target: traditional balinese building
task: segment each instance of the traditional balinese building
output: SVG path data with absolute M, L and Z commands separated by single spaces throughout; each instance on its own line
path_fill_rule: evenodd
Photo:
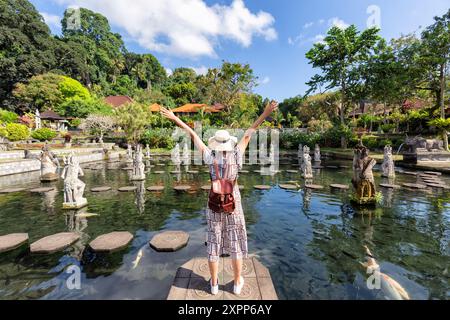
M 181 114 L 187 116 L 192 116 L 197 114 L 202 111 L 206 113 L 219 113 L 222 111 L 210 106 L 209 106 L 205 104 L 187 104 L 183 106 L 172 110 L 175 113 Z
M 161 108 L 161 105 L 160 105 L 156 103 L 153 104 L 149 107 L 149 111 L 152 112 L 160 112 Z
M 45 121 L 46 127 L 48 127 L 56 131 L 65 131 L 67 130 L 67 126 L 68 120 L 67 118 L 61 116 L 55 112 L 51 110 L 41 112 L 40 117 L 41 121 Z
M 117 108 L 121 106 L 126 104 L 133 103 L 134 101 L 131 97 L 127 96 L 109 96 L 104 99 L 104 102 L 108 104 L 114 108 Z

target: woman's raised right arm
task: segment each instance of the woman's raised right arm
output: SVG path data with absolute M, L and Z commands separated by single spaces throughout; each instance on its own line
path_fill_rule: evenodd
M 198 136 L 192 128 L 191 128 L 179 118 L 170 110 L 163 107 L 161 107 L 161 114 L 166 118 L 172 121 L 178 126 L 186 131 L 191 137 L 192 138 L 195 145 L 202 154 L 207 150 L 207 146 L 203 143 L 202 139 Z

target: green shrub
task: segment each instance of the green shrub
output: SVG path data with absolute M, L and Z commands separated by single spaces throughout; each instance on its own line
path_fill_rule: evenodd
M 175 146 L 175 142 L 172 138 L 172 129 L 160 128 L 162 129 L 151 129 L 146 131 L 143 136 L 140 142 L 144 145 L 148 144 L 152 148 L 162 148 L 171 149 Z
M 372 150 L 378 148 L 379 145 L 377 137 L 373 136 L 370 136 L 366 135 L 365 137 L 364 135 L 362 139 L 363 145 Z
M 328 130 L 323 136 L 322 134 L 321 144 L 328 147 L 341 148 L 341 138 L 344 136 L 349 143 L 348 147 L 352 147 L 357 144 L 358 140 L 357 136 L 353 132 L 349 127 L 341 125 L 337 125 Z
M 394 124 L 384 124 L 380 126 L 382 127 L 381 128 L 384 133 L 389 133 L 393 131 L 396 127 L 396 125 Z
M 382 139 L 384 140 L 380 140 L 378 144 L 378 148 L 380 149 L 384 149 L 384 147 L 388 145 L 392 147 L 394 147 L 394 146 L 393 142 L 389 139 Z
M 2 127 L 0 127 L 0 137 L 5 138 L 9 137 L 8 136 L 8 130 L 7 132 L 6 128 Z
M 16 113 L 9 111 L 1 109 L 0 110 L 0 123 L 6 123 L 4 124 L 10 123 L 16 123 L 19 117 Z
M 32 138 L 36 139 L 42 142 L 45 141 L 50 141 L 55 138 L 58 134 L 58 133 L 48 128 L 42 128 L 32 132 L 32 135 L 31 133 Z
M 28 127 L 24 125 L 20 124 L 12 123 L 8 123 L 5 128 L 7 132 L 7 139 L 11 141 L 18 141 L 27 139 L 30 135 Z
M 308 145 L 312 149 L 316 143 L 319 143 L 320 139 L 320 135 L 315 133 L 307 134 L 303 133 L 299 131 L 284 131 L 280 136 L 280 145 L 282 149 L 297 149 L 299 144 Z

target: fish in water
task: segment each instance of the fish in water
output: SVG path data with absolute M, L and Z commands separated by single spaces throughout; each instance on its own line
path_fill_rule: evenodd
M 136 268 L 138 265 L 143 256 L 143 249 L 140 249 L 137 255 L 135 260 L 131 263 L 133 263 L 133 268 L 131 269 L 136 269 Z
M 387 299 L 394 300 L 410 300 L 408 292 L 396 281 L 384 273 L 380 272 L 380 266 L 374 258 L 371 252 L 367 246 L 365 246 L 367 257 L 366 263 L 361 263 L 367 270 L 367 274 L 371 274 L 379 278 L 381 289 Z

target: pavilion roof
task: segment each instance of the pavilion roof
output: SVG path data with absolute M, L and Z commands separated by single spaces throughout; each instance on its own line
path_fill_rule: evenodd
M 128 103 L 130 103 L 134 102 L 132 98 L 128 96 L 109 96 L 104 99 L 105 103 L 106 103 L 114 107 L 119 107 Z
M 218 110 L 205 104 L 188 104 L 172 110 L 175 113 L 197 113 L 203 110 L 208 113 L 217 113 L 221 111 L 219 110 Z
M 55 112 L 51 110 L 47 110 L 49 111 L 45 111 L 40 114 L 40 118 L 43 120 L 65 120 L 67 119 L 61 116 Z

